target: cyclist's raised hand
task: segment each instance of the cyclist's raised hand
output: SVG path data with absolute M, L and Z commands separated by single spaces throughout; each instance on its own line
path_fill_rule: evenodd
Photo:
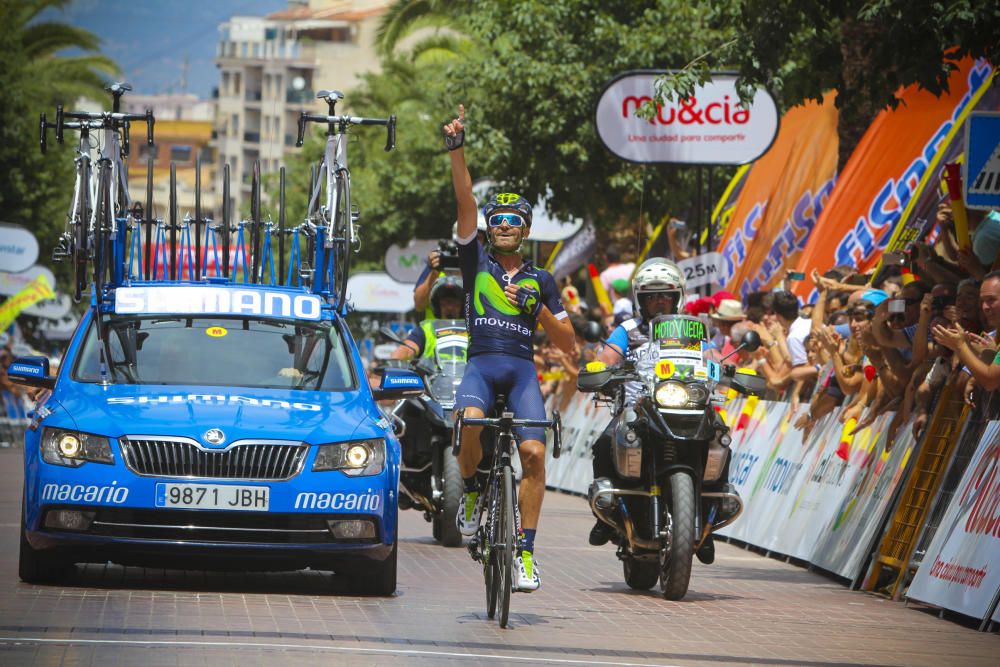
M 463 146 L 464 140 L 465 112 L 464 105 L 459 103 L 458 110 L 458 117 L 443 126 L 443 130 L 446 146 L 450 152 Z

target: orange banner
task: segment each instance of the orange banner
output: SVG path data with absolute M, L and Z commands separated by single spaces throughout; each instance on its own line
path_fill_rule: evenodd
M 750 292 L 773 287 L 795 263 L 803 249 L 833 187 L 836 169 L 838 148 L 837 125 L 838 114 L 833 102 L 834 94 L 828 93 L 821 104 L 810 102 L 790 109 L 782 118 L 779 133 L 772 147 L 752 165 L 732 214 L 730 224 L 719 246 L 724 260 L 721 282 L 730 291 L 744 296 Z
M 903 211 L 955 122 L 976 92 L 989 78 L 991 69 L 987 63 L 964 59 L 950 76 L 948 92 L 938 97 L 913 85 L 898 93 L 902 103 L 895 109 L 880 112 L 851 155 L 817 223 L 817 233 L 813 234 L 797 263 L 798 270 L 808 273 L 815 268 L 821 272 L 838 265 L 850 265 L 866 271 L 877 263 Z M 810 297 L 811 282 L 796 284 L 796 292 L 803 298 Z

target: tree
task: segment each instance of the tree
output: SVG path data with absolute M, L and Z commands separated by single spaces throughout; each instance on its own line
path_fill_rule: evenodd
M 727 3 L 703 1 L 552 0 L 521 2 L 513 13 L 508 2 L 484 0 L 466 18 L 465 28 L 482 47 L 478 58 L 455 65 L 449 74 L 451 96 L 465 101 L 470 122 L 470 165 L 532 198 L 548 193 L 550 206 L 558 215 L 586 217 L 606 231 L 641 227 L 645 219 L 657 220 L 668 214 L 693 221 L 698 202 L 697 168 L 668 165 L 635 165 L 624 162 L 603 148 L 594 125 L 594 106 L 609 79 L 630 69 L 680 67 L 716 43 L 733 37 L 736 29 L 717 19 L 727 11 Z M 730 170 L 721 168 L 713 170 L 720 182 Z
M 814 0 L 776 3 L 765 0 L 738 0 L 732 12 L 719 17 L 734 21 L 740 39 L 720 39 L 699 59 L 691 61 L 675 75 L 662 80 L 657 96 L 660 102 L 689 96 L 697 84 L 708 79 L 712 69 L 735 69 L 741 75 L 738 84 L 744 99 L 749 99 L 757 86 L 764 86 L 774 94 L 782 110 L 809 99 L 821 100 L 824 92 L 836 88 L 840 122 L 840 162 L 842 166 L 879 110 L 899 104 L 895 94 L 900 88 L 916 83 L 936 95 L 947 89 L 949 73 L 955 68 L 953 61 L 968 56 L 1000 63 L 1000 5 L 961 0 L 945 3 L 928 0 Z
M 71 104 L 81 96 L 103 100 L 104 75 L 116 72 L 116 66 L 108 59 L 95 53 L 100 41 L 89 32 L 58 22 L 37 20 L 45 9 L 65 7 L 69 0 L 0 0 L 0 47 L 4 55 L 0 69 L 0 87 L 5 97 L 0 109 L 0 206 L 4 221 L 23 225 L 35 233 L 40 245 L 40 263 L 47 264 L 58 235 L 62 233 L 72 193 L 73 177 L 73 157 L 69 145 L 59 147 L 51 140 L 48 155 L 43 156 L 38 149 L 39 113 L 47 112 L 51 118 L 56 103 Z M 65 49 L 80 49 L 88 54 L 76 56 L 59 55 Z M 58 276 L 66 275 L 62 264 Z

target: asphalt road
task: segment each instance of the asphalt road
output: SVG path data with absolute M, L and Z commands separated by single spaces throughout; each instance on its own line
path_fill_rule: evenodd
M 554 492 L 547 494 L 536 545 L 542 576 L 540 591 L 512 596 L 510 630 L 486 619 L 481 571 L 464 550 L 437 547 L 420 513 L 402 512 L 399 588 L 392 598 L 368 598 L 337 594 L 337 583 L 324 573 L 223 573 L 81 565 L 63 586 L 30 586 L 17 580 L 18 525 L 22 466 L 20 449 L 0 449 L 0 664 L 132 665 L 361 664 L 738 665 L 998 665 L 1000 636 L 978 632 L 925 611 L 854 591 L 824 576 L 729 545 L 720 545 L 714 566 L 696 564 L 689 594 L 682 602 L 666 602 L 654 592 L 634 592 L 626 586 L 612 546 L 593 548 L 585 543 L 592 520 L 583 499 Z

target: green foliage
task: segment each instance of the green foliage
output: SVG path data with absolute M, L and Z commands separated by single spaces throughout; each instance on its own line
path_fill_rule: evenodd
M 947 3 L 930 0 L 803 0 L 776 2 L 772 0 L 733 0 L 730 14 L 738 39 L 730 42 L 719 38 L 706 57 L 691 62 L 679 73 L 659 81 L 660 101 L 689 96 L 697 84 L 707 79 L 711 70 L 734 69 L 741 75 L 738 84 L 742 99 L 748 102 L 757 86 L 767 87 L 783 110 L 809 99 L 820 100 L 825 92 L 836 88 L 840 113 L 841 165 L 879 110 L 899 104 L 895 94 L 903 86 L 918 84 L 935 95 L 947 90 L 948 75 L 955 67 L 944 58 L 984 57 L 994 63 L 1000 62 L 1000 4 L 959 0 Z
M 71 105 L 80 95 L 102 100 L 103 73 L 114 73 L 115 65 L 104 56 L 90 55 L 71 57 L 56 55 L 62 50 L 73 47 L 91 51 L 98 46 L 98 38 L 83 30 L 55 22 L 35 23 L 34 19 L 46 8 L 65 6 L 67 0 L 1 0 L 0 5 L 0 50 L 4 55 L 0 65 L 0 86 L 5 100 L 0 107 L 0 209 L 3 221 L 21 224 L 36 234 L 40 247 L 39 264 L 49 264 L 52 249 L 63 230 L 73 188 L 73 154 L 68 140 L 65 146 L 58 146 L 50 132 L 48 155 L 41 155 L 39 148 L 39 113 L 47 113 L 51 121 L 56 103 Z M 69 276 L 64 264 L 52 266 L 60 278 Z
M 708 49 L 718 39 L 726 39 L 732 31 L 715 27 L 720 13 L 716 3 L 704 1 L 549 0 L 515 3 L 496 1 L 477 2 L 467 21 L 469 31 L 483 47 L 478 58 L 453 67 L 451 91 L 465 102 L 471 122 L 469 160 L 484 172 L 532 199 L 550 192 L 549 205 L 557 215 L 586 217 L 605 230 L 638 223 L 640 210 L 655 221 L 666 213 L 693 219 L 697 203 L 696 168 L 667 165 L 632 165 L 609 153 L 599 141 L 594 123 L 594 107 L 607 82 L 622 71 L 647 68 L 679 68 Z M 717 169 L 720 180 L 727 170 Z

